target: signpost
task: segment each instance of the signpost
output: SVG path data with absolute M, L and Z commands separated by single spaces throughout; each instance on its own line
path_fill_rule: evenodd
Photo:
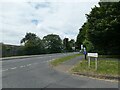
M 75 51 L 75 47 L 71 47 L 73 48 L 71 49 Z
M 96 62 L 95 63 L 95 68 L 97 71 L 97 63 L 98 53 L 88 53 L 87 57 L 88 55 L 88 66 L 90 69 L 90 57 L 94 57 Z
M 81 45 L 81 51 L 83 49 L 83 45 Z

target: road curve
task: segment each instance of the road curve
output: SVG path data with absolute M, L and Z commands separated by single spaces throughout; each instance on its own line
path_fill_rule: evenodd
M 63 54 L 57 54 L 41 55 L 36 57 L 26 58 L 19 59 L 9 60 L 2 61 L 2 88 L 118 88 L 118 83 L 116 82 L 111 82 L 102 80 L 98 80 L 90 78 L 80 76 L 76 76 L 61 72 L 55 70 L 50 67 L 49 62 L 50 61 L 56 58 L 57 58 L 69 55 L 74 53 L 65 53 Z

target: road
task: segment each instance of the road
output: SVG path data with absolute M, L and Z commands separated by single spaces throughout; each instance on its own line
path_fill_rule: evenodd
M 67 54 L 56 54 L 42 55 L 35 57 L 27 58 L 17 59 L 2 61 L 2 88 L 118 88 L 118 84 L 117 82 L 113 82 L 101 80 L 94 79 L 86 77 L 71 75 L 70 74 L 57 71 L 51 67 L 50 68 L 49 61 L 50 61 L 56 58 L 66 56 L 74 53 L 69 53 Z

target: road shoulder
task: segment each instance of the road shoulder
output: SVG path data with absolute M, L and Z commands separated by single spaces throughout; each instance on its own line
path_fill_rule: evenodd
M 66 73 L 67 72 L 68 73 L 74 65 L 75 65 L 83 59 L 83 56 L 79 56 L 77 57 L 72 59 L 64 62 L 58 65 L 53 67 L 54 69 L 61 72 L 65 72 Z

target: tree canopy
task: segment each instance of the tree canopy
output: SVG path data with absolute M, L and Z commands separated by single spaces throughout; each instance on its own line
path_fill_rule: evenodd
M 46 50 L 47 53 L 60 53 L 62 50 L 62 41 L 60 37 L 58 36 L 60 35 L 50 34 L 48 35 L 43 37 L 44 46 Z
M 90 13 L 91 14 L 86 14 L 87 18 L 87 20 L 85 24 L 84 24 L 80 30 L 78 35 L 77 38 L 77 45 L 82 44 L 84 44 L 87 49 L 88 47 L 88 51 L 99 52 L 101 54 L 119 54 L 120 47 L 119 43 L 120 41 L 119 37 L 120 39 L 120 32 L 119 28 L 120 24 L 120 2 L 99 2 L 99 7 L 95 6 Z
M 43 50 L 44 52 L 44 47 L 42 41 L 39 37 L 35 36 L 37 35 L 33 33 L 26 33 L 25 38 L 24 37 L 21 41 L 21 43 L 24 43 L 25 48 L 24 46 L 25 54 L 39 54 L 44 53 Z

